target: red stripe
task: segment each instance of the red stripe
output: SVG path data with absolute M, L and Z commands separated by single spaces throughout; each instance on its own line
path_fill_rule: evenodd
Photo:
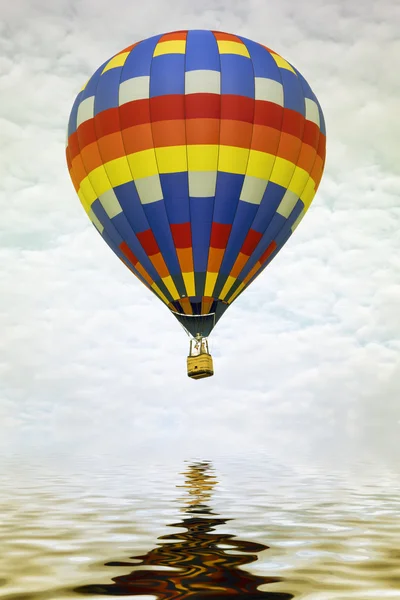
M 87 146 L 96 141 L 98 136 L 96 135 L 95 126 L 95 119 L 89 119 L 81 124 L 77 129 L 79 145 L 82 149 Z
M 180 224 L 172 224 L 170 226 L 175 247 L 178 248 L 189 248 L 192 246 L 191 233 L 191 227 L 190 223 L 184 223 Z
M 119 107 L 120 125 L 120 129 L 126 129 L 133 126 L 149 123 L 151 122 L 150 113 L 150 103 L 148 99 L 143 99 L 126 103 Z M 105 115 L 108 111 L 104 111 Z
M 305 119 L 303 115 L 293 110 L 289 109 L 284 109 L 283 114 L 283 119 L 281 129 L 283 132 L 288 133 L 292 135 L 301 139 L 303 134 L 304 128 L 304 123 Z
M 221 111 L 221 96 L 218 94 L 202 94 L 190 94 L 185 97 L 185 113 L 186 119 L 201 118 L 211 118 L 220 119 Z
M 138 260 L 131 250 L 128 245 L 124 240 L 120 245 L 119 247 L 122 252 L 127 259 L 134 265 L 138 264 Z
M 262 255 L 259 260 L 259 261 L 261 265 L 264 264 L 269 257 L 275 250 L 277 247 L 277 245 L 275 241 L 272 241 L 268 247 Z
M 94 117 L 95 127 L 96 133 L 98 138 L 108 135 L 117 131 L 121 129 L 120 119 L 119 114 L 118 107 L 114 108 L 111 108 L 105 111 L 99 113 Z
M 226 119 L 235 120 L 253 123 L 255 107 L 255 100 L 244 96 L 224 94 L 220 96 L 221 106 L 221 119 Z
M 219 249 L 225 249 L 227 245 L 232 225 L 228 224 L 224 224 L 213 222 L 212 227 L 210 245 L 212 248 Z
M 240 252 L 246 255 L 246 256 L 250 256 L 255 249 L 262 237 L 262 234 L 254 230 L 250 229 L 243 244 Z
M 181 94 L 182 95 L 167 95 L 155 97 L 150 99 L 150 114 L 151 122 L 171 120 L 181 119 L 185 119 L 185 96 Z
M 76 132 L 69 137 L 69 145 L 71 160 L 80 153 L 81 149 L 98 139 L 107 135 L 136 126 L 156 122 L 203 118 L 221 121 L 236 121 L 253 124 L 262 125 L 291 134 L 301 139 L 304 132 L 304 142 L 318 149 L 318 152 L 323 159 L 324 153 L 325 136 L 319 132 L 319 128 L 313 123 L 305 120 L 301 114 L 273 103 L 234 95 L 202 94 L 192 94 L 188 95 L 171 95 L 133 101 L 116 108 L 111 108 L 98 114 L 94 118 L 82 123 Z
M 150 229 L 136 234 L 138 239 L 144 250 L 148 256 L 152 256 L 160 252 L 158 245 L 153 233 Z
M 260 100 L 255 101 L 254 116 L 254 124 L 268 126 L 276 129 L 281 130 L 282 122 L 284 111 L 283 107 L 271 102 Z
M 68 142 L 68 146 L 70 153 L 71 160 L 72 162 L 74 158 L 80 154 L 80 148 L 78 140 L 78 135 L 76 130 L 69 138 Z
M 326 137 L 324 134 L 320 133 L 319 137 L 317 154 L 324 160 L 325 159 L 326 149 Z
M 320 131 L 318 126 L 315 123 L 305 119 L 303 138 L 303 142 L 308 144 L 317 150 L 318 147 L 319 135 Z

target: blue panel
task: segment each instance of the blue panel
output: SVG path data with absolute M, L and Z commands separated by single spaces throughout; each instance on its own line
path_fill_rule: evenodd
M 296 111 L 305 117 L 305 104 L 303 92 L 300 81 L 294 73 L 286 69 L 282 69 L 281 74 L 284 92 L 284 108 L 290 109 Z
M 240 275 L 242 281 L 248 274 L 268 247 L 285 224 L 286 220 L 284 217 L 277 213 L 273 217 L 269 226 L 265 232 L 256 250 L 250 258 L 243 269 Z
M 272 252 L 271 258 L 277 254 L 280 251 L 291 236 L 292 234 L 291 228 L 285 226 L 276 238 L 277 247 L 273 254 Z
M 311 99 L 315 101 L 316 99 L 314 94 L 310 86 L 306 80 L 296 68 L 295 70 L 299 80 L 302 87 L 303 93 L 305 97 Z
M 268 182 L 267 186 L 257 212 L 256 216 L 252 225 L 252 228 L 258 232 L 263 234 L 269 225 L 287 189 L 272 182 Z
M 92 210 L 103 226 L 106 232 L 114 244 L 118 246 L 122 243 L 123 240 L 98 199 L 96 199 L 92 205 Z
M 320 130 L 322 134 L 326 135 L 326 128 L 324 116 L 321 107 L 318 101 L 319 114 L 320 118 Z
M 77 116 L 78 108 L 81 102 L 82 96 L 82 92 L 80 92 L 77 96 L 72 106 L 68 124 L 68 137 L 77 131 Z
M 94 105 L 94 114 L 96 115 L 105 110 L 119 106 L 119 87 L 122 68 L 115 68 L 105 72 L 100 78 L 98 82 Z
M 232 224 L 241 192 L 245 175 L 232 174 L 223 172 L 218 172 L 217 176 L 215 202 L 214 209 L 214 221 L 219 223 Z
M 194 267 L 195 272 L 205 272 L 207 268 L 213 214 L 214 198 L 197 198 L 190 198 L 191 227 Z
M 254 98 L 255 94 L 254 83 L 254 74 L 251 60 L 248 58 L 243 56 L 231 54 L 221 54 L 220 58 L 221 62 L 221 94 L 230 94 L 244 96 Z
M 135 233 L 139 233 L 148 229 L 149 229 L 149 225 L 137 192 L 135 184 L 132 182 L 128 182 L 128 183 L 115 187 L 114 191 L 117 197 L 127 219 Z
M 160 278 L 158 274 L 133 231 L 131 226 L 122 212 L 114 217 L 111 220 L 118 232 L 131 249 L 134 254 L 153 280 Z
M 187 196 L 189 192 L 188 183 L 188 172 L 180 172 L 174 173 L 160 174 L 161 185 L 163 193 L 163 197 L 171 197 L 175 195 L 182 197 Z M 188 220 L 185 219 L 181 222 L 185 222 Z
M 193 30 L 188 32 L 186 44 L 186 62 L 185 67 L 186 71 L 197 70 L 211 70 L 220 71 L 220 61 L 218 47 L 215 37 L 211 31 Z
M 304 205 L 303 201 L 299 199 L 293 209 L 288 218 L 286 222 L 288 227 L 291 228 L 294 223 L 304 208 L 305 205 Z
M 130 261 L 114 243 L 104 230 L 102 236 L 102 237 L 112 250 L 121 260 L 126 266 L 132 268 L 139 280 L 149 289 L 151 289 L 149 285 L 141 275 Z M 158 274 L 156 278 L 159 278 Z
M 95 95 L 97 90 L 97 86 L 103 70 L 108 61 L 107 61 L 101 65 L 92 76 L 88 82 L 85 88 L 82 92 L 82 100 Z
M 229 275 L 251 226 L 257 211 L 258 206 L 247 202 L 239 201 L 233 225 L 221 266 L 220 272 L 224 274 Z
M 154 97 L 171 94 L 185 94 L 185 54 L 166 54 L 153 58 L 151 69 L 150 88 L 150 97 Z
M 144 205 L 144 210 L 148 220 L 149 224 L 171 275 L 181 273 L 181 271 L 177 257 L 175 248 L 165 208 L 164 201 L 159 201 Z
M 164 174 L 160 175 L 161 185 L 167 213 L 169 222 L 172 224 L 186 223 L 190 221 L 189 199 L 188 190 L 188 176 L 186 171 L 182 173 Z
M 155 47 L 162 35 L 157 35 L 141 42 L 132 49 L 125 62 L 121 77 L 121 82 L 122 82 L 131 78 L 141 76 L 150 76 L 151 64 Z
M 281 77 L 280 70 L 268 50 L 259 44 L 255 42 L 242 37 L 240 38 L 245 44 L 249 52 L 253 65 L 254 73 L 255 77 L 263 77 L 272 79 L 281 83 Z

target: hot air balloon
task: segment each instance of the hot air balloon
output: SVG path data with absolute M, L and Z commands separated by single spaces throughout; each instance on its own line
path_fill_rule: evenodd
M 213 364 L 206 339 L 228 307 L 270 263 L 289 238 L 308 209 L 321 180 L 325 159 L 325 124 L 320 104 L 307 82 L 297 69 L 271 49 L 241 36 L 209 30 L 188 30 L 157 35 L 129 46 L 101 65 L 78 94 L 70 113 L 66 157 L 71 178 L 85 211 L 107 244 L 140 281 L 165 304 L 191 337 L 187 361 L 188 375 L 195 379 L 213 375 Z

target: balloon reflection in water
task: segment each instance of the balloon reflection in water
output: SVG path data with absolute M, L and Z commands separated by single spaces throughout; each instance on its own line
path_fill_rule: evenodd
M 144 555 L 131 557 L 136 563 L 114 561 L 104 564 L 111 567 L 136 567 L 130 574 L 113 577 L 113 584 L 98 584 L 81 586 L 74 589 L 77 593 L 121 596 L 152 595 L 161 600 L 184 599 L 217 599 L 234 596 L 249 600 L 267 599 L 272 600 L 289 600 L 295 596 L 289 593 L 262 591 L 258 589 L 259 585 L 279 582 L 282 578 L 257 576 L 239 568 L 257 560 L 257 554 L 269 547 L 259 543 L 238 540 L 233 535 L 214 532 L 217 526 L 226 524 L 230 519 L 219 518 L 206 503 L 211 497 L 214 486 L 218 483 L 213 473 L 211 464 L 207 462 L 191 463 L 185 474 L 186 481 L 183 487 L 187 490 L 187 495 L 181 499 L 183 512 L 188 516 L 178 523 L 170 524 L 171 527 L 183 528 L 187 531 L 162 536 L 158 538 L 162 543 Z

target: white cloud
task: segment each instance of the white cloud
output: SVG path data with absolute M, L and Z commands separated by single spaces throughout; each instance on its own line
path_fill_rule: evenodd
M 400 85 L 398 71 L 400 11 L 395 2 L 353 4 L 312 0 L 296 4 L 288 0 L 269 6 L 262 0 L 205 2 L 198 6 L 181 0 L 173 3 L 84 0 L 77 2 L 25 1 L 2 6 L 0 30 L 0 198 L 1 204 L 0 247 L 0 444 L 9 449 L 55 448 L 111 450 L 135 447 L 202 452 L 258 448 L 295 455 L 361 455 L 368 451 L 377 462 L 398 458 L 400 339 L 398 309 L 400 297 L 399 172 L 397 150 L 400 128 L 397 108 Z M 155 33 L 186 27 L 210 27 L 240 33 L 274 48 L 304 73 L 322 103 L 328 127 L 328 158 L 325 177 L 309 213 L 280 255 L 226 314 L 211 338 L 216 377 L 200 382 L 189 381 L 185 372 L 187 338 L 168 311 L 137 282 L 106 246 L 88 222 L 70 183 L 64 159 L 65 130 L 71 103 L 82 84 L 101 62 L 133 41 Z

